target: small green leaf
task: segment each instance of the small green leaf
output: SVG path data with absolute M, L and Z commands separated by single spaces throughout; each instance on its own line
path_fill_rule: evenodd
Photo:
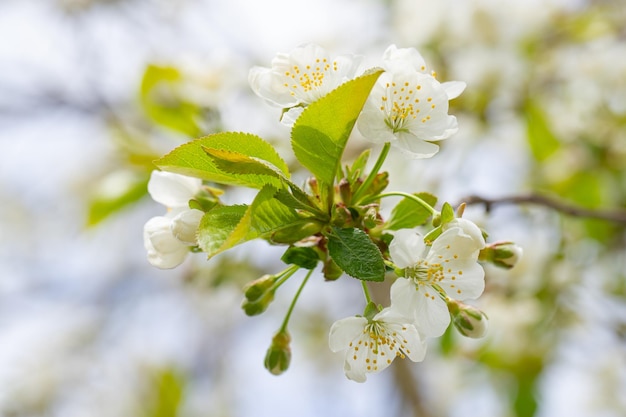
M 530 100 L 525 107 L 527 139 L 532 153 L 537 161 L 544 161 L 556 151 L 560 146 L 560 142 L 551 129 L 545 114 L 537 104 Z
M 282 181 L 269 175 L 261 175 L 257 173 L 227 172 L 218 167 L 213 157 L 206 154 L 204 148 L 221 151 L 224 156 L 228 151 L 236 155 L 243 155 L 249 158 L 254 158 L 258 161 L 265 161 L 287 177 L 289 176 L 288 167 L 272 146 L 261 138 L 251 134 L 235 132 L 223 132 L 204 137 L 184 144 L 174 149 L 168 154 L 157 160 L 155 164 L 163 170 L 185 175 L 197 177 L 205 180 L 223 184 L 247 186 L 253 188 L 260 188 L 267 184 L 271 184 L 279 187 Z
M 328 248 L 329 254 L 339 267 L 349 275 L 356 278 L 367 281 L 375 281 L 379 282 L 384 280 L 385 269 L 384 262 L 381 252 L 364 231 L 354 228 L 333 228 L 331 233 L 328 237 Z
M 276 232 L 302 222 L 296 211 L 284 205 L 274 197 L 278 190 L 268 185 L 261 189 L 250 206 L 230 206 L 228 210 L 224 207 L 220 207 L 216 214 L 217 218 L 210 216 L 217 208 L 210 211 L 203 217 L 198 235 L 199 245 L 210 257 L 240 244 L 256 238 L 270 238 Z
M 415 201 L 408 198 L 403 198 L 392 210 L 391 215 L 385 226 L 385 229 L 392 230 L 397 230 L 405 228 L 413 228 L 425 224 L 431 215 L 431 212 Z M 437 197 L 429 193 L 423 192 L 415 194 L 415 195 L 423 200 L 433 207 L 437 201 Z
M 122 172 L 111 174 L 117 176 L 113 180 L 115 187 L 110 187 L 105 184 L 101 184 L 101 189 L 97 190 L 89 202 L 89 207 L 87 219 L 88 226 L 94 226 L 110 216 L 135 202 L 147 194 L 147 184 L 149 180 L 149 174 L 145 173 L 140 175 L 131 174 L 131 173 Z M 104 182 L 108 182 L 109 178 L 105 178 Z
M 346 174 L 347 178 L 351 184 L 354 184 L 359 177 L 365 172 L 365 168 L 368 160 L 372 149 L 368 148 L 362 152 L 356 159 L 353 163 L 352 166 L 346 169 Z
M 216 206 L 204 215 L 199 226 L 197 237 L 200 248 L 205 252 L 209 258 L 225 250 L 224 246 L 249 208 L 245 205 L 235 205 L 233 206 Z
M 378 70 L 345 83 L 325 96 L 308 106 L 294 124 L 291 134 L 293 147 L 295 155 L 302 165 L 309 169 L 319 181 L 328 184 L 332 184 L 338 171 L 341 158 L 348 139 L 356 121 L 374 84 L 383 70 Z
M 318 253 L 313 249 L 309 247 L 300 247 L 290 246 L 280 259 L 287 264 L 293 264 L 305 269 L 314 269 L 320 259 Z
M 440 219 L 441 225 L 445 225 L 446 224 L 453 220 L 454 220 L 455 216 L 454 210 L 452 207 L 449 203 L 445 202 L 443 205 L 441 212 L 441 216 Z
M 140 101 L 147 116 L 157 124 L 184 134 L 190 137 L 198 136 L 201 132 L 197 122 L 202 118 L 202 109 L 196 104 L 183 98 L 183 76 L 176 67 L 149 65 L 143 75 L 140 92 Z

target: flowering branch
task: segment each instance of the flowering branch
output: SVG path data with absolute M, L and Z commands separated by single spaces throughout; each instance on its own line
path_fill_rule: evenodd
M 626 225 L 626 211 L 618 210 L 596 210 L 588 209 L 563 202 L 546 196 L 535 194 L 529 194 L 525 195 L 521 195 L 497 198 L 491 199 L 474 195 L 461 199 L 466 205 L 475 204 L 483 204 L 487 212 L 491 211 L 492 206 L 504 204 L 532 204 L 547 207 L 565 214 L 576 217 L 583 217 L 603 220 Z

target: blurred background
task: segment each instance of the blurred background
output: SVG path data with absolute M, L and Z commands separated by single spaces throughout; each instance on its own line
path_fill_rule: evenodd
M 626 35 L 626 6 L 623 0 L 443 0 L 438 2 L 415 0 L 1 0 L 0 13 L 0 417 L 110 417 L 380 416 L 622 416 L 626 415 Z M 538 204 L 470 204 L 465 214 L 490 232 L 490 241 L 509 239 L 524 247 L 524 259 L 510 272 L 486 265 L 486 293 L 474 303 L 490 316 L 489 334 L 481 340 L 464 339 L 453 331 L 431 341 L 425 362 L 397 361 L 386 371 L 359 385 L 343 377 L 343 355 L 328 352 L 327 335 L 331 322 L 363 311 L 359 283 L 347 278 L 328 283 L 316 275 L 304 291 L 291 322 L 293 359 L 289 371 L 277 378 L 262 368 L 265 353 L 298 284 L 288 281 L 264 316 L 247 318 L 240 309 L 241 287 L 249 280 L 281 270 L 280 249 L 252 242 L 207 262 L 202 254 L 193 255 L 178 269 L 162 271 L 148 265 L 142 239 L 143 223 L 165 210 L 145 194 L 153 160 L 189 139 L 224 130 L 252 132 L 274 143 L 287 162 L 293 162 L 288 129 L 278 123 L 280 110 L 268 106 L 247 87 L 247 72 L 252 65 L 268 66 L 274 55 L 306 42 L 319 43 L 334 55 L 356 53 L 375 64 L 389 44 L 418 48 L 442 81 L 461 80 L 469 85 L 463 95 L 451 103 L 461 129 L 433 159 L 411 162 L 392 152 L 384 168 L 391 174 L 391 190 L 429 191 L 456 205 L 472 194 L 491 199 L 514 195 L 545 195 L 596 213 L 615 212 L 615 221 L 565 214 Z

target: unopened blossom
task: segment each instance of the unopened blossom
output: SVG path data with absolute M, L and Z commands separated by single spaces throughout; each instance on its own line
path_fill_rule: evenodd
M 329 345 L 332 352 L 346 351 L 344 370 L 347 377 L 357 382 L 365 382 L 368 373 L 377 373 L 388 367 L 396 357 L 403 358 L 407 357 L 414 362 L 422 361 L 426 352 L 426 346 L 422 340 L 414 324 L 410 323 L 407 319 L 390 308 L 386 308 L 376 314 L 370 321 L 366 317 L 355 316 L 342 319 L 334 323 L 331 328 L 329 338 Z
M 481 244 L 459 227 L 450 227 L 435 240 L 430 248 L 426 246 L 421 235 L 412 229 L 402 229 L 397 231 L 389 248 L 391 257 L 395 265 L 404 271 L 404 277 L 396 280 L 391 288 L 391 302 L 393 307 L 414 320 L 418 329 L 423 336 L 434 337 L 441 336 L 451 321 L 445 299 L 449 298 L 461 300 L 474 299 L 481 295 L 484 289 L 484 271 L 477 261 Z
M 163 216 L 152 217 L 144 226 L 144 246 L 147 252 L 148 261 L 154 266 L 163 269 L 174 268 L 184 261 L 189 252 L 189 247 L 197 244 L 195 236 L 202 217 L 204 213 L 199 210 L 189 208 L 189 201 L 201 190 L 202 184 L 200 179 L 194 178 L 172 173 L 153 170 L 148 186 L 149 193 L 153 199 L 167 207 L 167 213 Z
M 425 62 L 419 53 L 414 48 L 400 49 L 392 45 L 383 54 L 383 66 L 386 71 L 380 76 L 372 90 L 357 123 L 357 128 L 366 139 L 378 143 L 390 143 L 401 150 L 407 157 L 415 159 L 431 157 L 438 152 L 439 146 L 431 142 L 446 139 L 458 131 L 457 117 L 448 114 L 448 101 L 458 96 L 465 87 L 465 83 L 455 82 L 442 84 L 436 78 L 434 72 L 427 73 Z
M 332 58 L 324 48 L 310 43 L 296 48 L 289 53 L 280 53 L 272 60 L 271 68 L 261 67 L 253 67 L 249 73 L 249 82 L 253 91 L 267 101 L 284 109 L 289 109 L 283 116 L 283 123 L 292 124 L 303 110 L 303 108 L 330 92 L 340 85 L 356 76 L 361 61 L 360 57 L 349 55 L 342 55 Z

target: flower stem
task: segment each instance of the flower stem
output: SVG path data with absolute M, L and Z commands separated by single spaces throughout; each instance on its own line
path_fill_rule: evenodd
M 422 199 L 416 195 L 397 191 L 393 191 L 395 192 L 390 192 L 384 193 L 371 197 L 364 201 L 365 204 L 370 201 L 374 201 L 385 197 L 396 196 L 401 196 L 412 200 L 423 207 L 427 210 L 434 215 L 439 213 L 435 209 Z
M 352 200 L 354 203 L 358 203 L 360 198 L 364 192 L 368 191 L 367 190 L 373 182 L 384 162 L 389 152 L 391 144 L 390 142 L 386 142 L 383 147 L 379 156 L 374 166 L 365 180 L 360 186 L 357 190 L 353 196 Z
M 293 299 L 285 317 L 278 333 L 286 332 L 289 320 L 296 303 L 303 289 L 311 275 L 314 269 L 309 270 L 302 283 L 298 289 Z
M 291 265 L 283 271 L 278 275 L 279 277 L 272 287 L 273 292 L 277 289 L 293 275 L 299 268 L 297 265 Z
M 372 303 L 371 295 L 370 295 L 368 287 L 366 281 L 361 281 L 362 286 L 364 294 L 366 300 L 366 304 Z

